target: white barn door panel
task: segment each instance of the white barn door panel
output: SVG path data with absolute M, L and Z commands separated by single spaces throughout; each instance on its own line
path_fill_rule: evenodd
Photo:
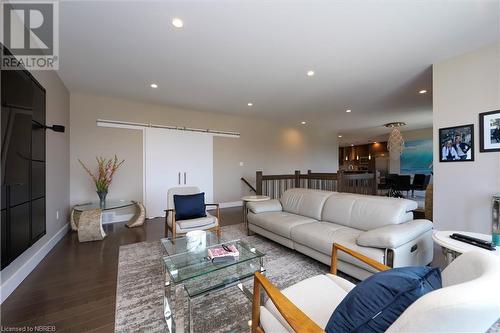
M 167 202 L 167 192 L 169 188 L 179 186 L 198 186 L 205 194 L 205 201 L 210 204 L 213 200 L 213 136 L 209 134 L 194 132 L 172 130 L 157 128 L 144 128 L 144 198 L 147 216 L 148 218 L 164 216 Z

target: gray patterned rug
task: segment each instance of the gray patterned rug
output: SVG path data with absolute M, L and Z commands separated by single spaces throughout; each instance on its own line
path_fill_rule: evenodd
M 161 258 L 165 253 L 159 241 L 132 244 L 120 247 L 116 301 L 115 332 L 135 332 L 139 331 L 156 332 L 165 331 L 166 326 L 163 316 L 164 279 Z M 243 224 L 222 227 L 222 240 L 242 239 L 260 251 L 265 253 L 264 263 L 267 277 L 280 288 L 289 286 L 311 276 L 328 272 L 329 267 L 310 258 L 257 235 L 247 237 Z M 251 318 L 251 303 L 238 287 L 230 287 L 196 299 L 193 303 L 194 332 L 249 332 L 248 322 Z M 252 284 L 250 279 L 245 285 L 250 288 Z
M 163 315 L 164 278 L 161 259 L 164 254 L 164 249 L 159 241 L 153 241 L 121 246 L 119 252 L 118 275 L 116 299 L 115 332 L 165 332 L 166 324 Z M 309 277 L 327 272 L 330 268 L 317 261 L 257 235 L 247 237 L 243 224 L 222 227 L 222 238 L 226 241 L 238 239 L 244 240 L 260 251 L 266 253 L 264 261 L 267 277 L 280 289 L 294 284 Z M 229 287 L 196 299 L 193 303 L 194 332 L 249 332 L 248 322 L 251 318 L 251 303 L 238 287 Z M 187 304 L 186 298 L 178 295 L 177 300 L 182 299 L 184 303 L 182 311 L 186 312 Z M 498 321 L 489 332 L 500 332 Z M 253 283 L 249 280 L 245 284 L 249 289 Z

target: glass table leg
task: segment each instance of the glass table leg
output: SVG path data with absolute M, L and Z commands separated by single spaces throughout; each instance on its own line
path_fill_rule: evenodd
M 187 331 L 191 333 L 192 333 L 194 329 L 193 326 L 193 321 L 192 306 L 192 302 L 191 297 L 188 296 L 188 310 Z

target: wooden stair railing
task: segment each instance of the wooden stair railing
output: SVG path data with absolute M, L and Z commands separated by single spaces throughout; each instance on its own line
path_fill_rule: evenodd
M 257 191 L 245 178 L 241 177 L 241 181 L 248 186 L 251 191 L 255 193 L 257 193 Z
M 293 174 L 273 175 L 264 175 L 262 171 L 257 171 L 256 176 L 256 194 L 261 195 L 266 195 L 272 198 L 280 198 L 283 192 L 291 188 L 304 188 L 361 194 L 373 195 L 377 194 L 377 188 L 376 173 L 345 172 L 341 171 L 337 173 L 314 173 L 308 170 L 307 174 L 302 174 L 297 169 Z

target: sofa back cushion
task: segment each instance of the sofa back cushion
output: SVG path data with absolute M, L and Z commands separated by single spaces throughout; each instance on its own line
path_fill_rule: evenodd
M 290 189 L 284 192 L 280 200 L 283 208 L 283 211 L 308 217 L 319 220 L 322 216 L 322 210 L 326 201 L 334 192 L 316 190 L 295 188 L 294 189 Z
M 322 221 L 335 223 L 361 230 L 370 230 L 391 224 L 398 224 L 406 222 L 413 218 L 411 211 L 417 208 L 417 203 L 411 200 L 374 196 L 343 193 L 333 193 L 325 202 L 322 214 Z

